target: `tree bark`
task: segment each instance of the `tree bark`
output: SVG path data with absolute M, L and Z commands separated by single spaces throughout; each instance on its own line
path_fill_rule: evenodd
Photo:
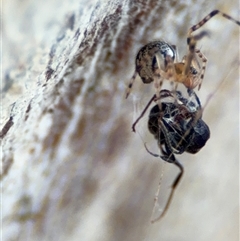
M 153 206 L 153 200 L 160 176 L 164 174 L 159 197 L 159 210 L 154 211 L 154 217 L 158 215 L 166 202 L 170 186 L 178 171 L 175 167 L 149 155 L 144 149 L 144 142 L 154 150 L 159 153 L 154 138 L 147 131 L 147 115 L 137 127 L 137 134 L 131 133 L 131 125 L 155 91 L 152 85 L 144 85 L 138 78 L 130 97 L 125 101 L 125 89 L 134 71 L 135 56 L 141 46 L 152 40 L 161 38 L 178 47 L 181 57 L 187 53 L 186 36 L 188 29 L 199 21 L 213 9 L 217 8 L 237 18 L 237 1 L 219 1 L 217 6 L 207 1 L 163 1 L 151 0 L 67 1 L 61 4 L 55 0 L 44 3 L 32 0 L 19 2 L 9 1 L 4 4 L 3 39 L 3 75 L 1 133 L 2 151 L 2 202 L 3 232 L 4 240 L 173 240 L 237 240 L 239 224 L 238 215 L 238 167 L 239 141 L 238 137 L 239 117 L 239 92 L 238 63 L 239 51 L 238 40 L 239 26 L 219 16 L 205 27 L 211 32 L 211 37 L 199 41 L 198 45 L 208 58 L 207 72 L 201 89 L 198 93 L 203 105 L 207 103 L 203 117 L 211 129 L 211 139 L 197 155 L 181 155 L 176 158 L 184 162 L 185 173 L 168 212 L 160 223 L 150 224 Z

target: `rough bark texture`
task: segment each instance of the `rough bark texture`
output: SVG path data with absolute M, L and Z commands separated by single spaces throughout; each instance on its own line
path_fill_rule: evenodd
M 176 167 L 150 155 L 145 150 L 143 142 L 147 142 L 150 149 L 158 153 L 155 139 L 147 132 L 146 117 L 139 123 L 137 135 L 131 132 L 132 121 L 136 118 L 154 91 L 153 86 L 144 85 L 138 80 L 129 99 L 124 98 L 125 88 L 134 71 L 135 56 L 139 48 L 150 40 L 162 38 L 169 42 L 178 46 L 180 57 L 186 54 L 186 35 L 189 28 L 216 7 L 238 18 L 238 1 L 218 1 L 218 5 L 206 0 L 194 1 L 121 0 L 97 1 L 71 0 L 60 3 L 56 0 L 46 1 L 17 1 L 9 0 L 3 4 L 3 64 L 2 113 L 1 117 L 2 133 L 2 206 L 3 234 L 4 240 L 97 240 L 102 241 L 119 240 L 238 240 L 239 218 L 239 181 L 238 177 L 239 155 L 239 78 L 238 74 L 239 54 L 238 26 L 220 17 L 210 21 L 205 27 L 211 32 L 211 37 L 201 40 L 198 45 L 208 59 L 207 71 L 202 88 L 198 94 L 204 104 L 209 96 L 213 95 L 204 111 L 204 120 L 209 124 L 211 131 L 211 138 L 205 147 L 196 155 L 182 155 L 177 158 L 184 162 L 185 172 L 183 179 L 175 194 L 173 202 L 165 218 L 155 225 L 150 223 L 154 197 L 160 176 L 164 174 L 159 199 L 159 209 L 162 209 L 169 193 L 168 189 L 178 171 Z M 225 80 L 215 94 L 215 90 L 224 79 Z M 160 213 L 155 209 L 154 217 Z

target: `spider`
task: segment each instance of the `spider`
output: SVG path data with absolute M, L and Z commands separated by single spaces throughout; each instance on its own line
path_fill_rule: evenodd
M 160 158 L 167 162 L 175 164 L 180 170 L 180 172 L 175 179 L 171 187 L 171 191 L 165 207 L 164 208 L 161 215 L 156 219 L 151 221 L 152 223 L 157 221 L 163 217 L 167 211 L 170 205 L 174 192 L 182 177 L 184 172 L 183 165 L 175 158 L 175 154 L 182 154 L 183 152 L 187 152 L 193 154 L 197 153 L 206 143 L 210 136 L 210 131 L 208 126 L 202 119 L 202 107 L 199 98 L 193 90 L 188 90 L 189 99 L 184 98 L 180 91 L 161 90 L 159 94 L 161 100 L 168 98 L 166 101 L 161 101 L 161 110 L 158 104 L 151 109 L 148 122 L 148 128 L 151 134 L 153 134 L 158 143 L 162 155 L 155 154 L 148 150 L 148 149 L 145 143 L 146 150 L 152 155 Z M 158 97 L 154 95 L 149 102 L 138 119 L 135 122 L 132 127 L 135 132 L 135 127 L 138 122 L 143 116 L 152 102 L 156 102 Z
M 205 23 L 218 14 L 227 19 L 232 21 L 238 25 L 240 25 L 240 21 L 236 20 L 230 16 L 218 10 L 214 10 L 205 17 L 198 23 L 190 28 L 187 36 L 188 54 L 184 56 L 181 62 L 176 62 L 176 46 L 169 44 L 163 40 L 155 41 L 149 43 L 142 47 L 139 51 L 136 57 L 135 64 L 135 71 L 132 77 L 128 86 L 126 94 L 126 98 L 128 98 L 137 75 L 139 75 L 143 82 L 143 83 L 148 84 L 154 81 L 154 85 L 157 90 L 156 93 L 158 95 L 162 85 L 164 79 L 168 80 L 176 84 L 175 88 L 177 88 L 177 84 L 181 83 L 189 89 L 193 89 L 198 86 L 198 90 L 200 89 L 204 77 L 207 61 L 206 57 L 196 48 L 197 41 L 204 37 L 208 35 L 208 31 L 203 31 L 198 34 L 193 36 L 192 33 L 197 30 L 201 28 Z M 202 63 L 200 66 L 199 59 Z

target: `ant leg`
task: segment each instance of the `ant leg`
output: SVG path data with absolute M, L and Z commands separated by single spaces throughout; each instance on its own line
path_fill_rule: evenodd
M 150 151 L 147 147 L 146 143 L 144 143 L 145 148 L 148 153 L 155 157 L 159 157 L 161 158 L 163 157 Z M 167 153 L 163 150 L 162 145 L 159 145 L 161 153 Z
M 162 184 L 163 172 L 160 177 L 160 180 L 159 181 L 157 190 L 155 194 L 154 201 L 154 206 L 152 212 L 152 216 L 150 217 L 153 217 L 154 213 L 155 210 L 158 202 L 158 195 L 159 197 L 161 182 Z M 161 157 L 160 155 L 156 154 L 155 154 L 150 151 L 149 150 L 146 145 L 146 143 L 144 143 L 145 148 L 149 154 L 153 155 L 155 157 Z M 155 220 L 153 219 L 151 219 L 151 223 L 155 222 Z M 162 147 L 161 145 L 161 152 L 163 152 Z M 156 222 L 158 220 L 157 218 Z
M 153 223 L 159 221 L 166 213 L 169 208 L 170 205 L 173 198 L 174 193 L 184 173 L 184 168 L 182 164 L 176 159 L 172 152 L 168 149 L 166 145 L 165 144 L 166 150 L 167 151 L 163 151 L 164 156 L 160 156 L 149 151 L 145 143 L 144 145 L 147 151 L 152 155 L 156 157 L 160 157 L 165 161 L 175 164 L 180 170 L 180 172 L 175 179 L 171 187 L 171 191 L 166 204 L 160 216 L 150 222 Z M 157 201 L 156 197 L 155 199 L 155 203 Z M 153 205 L 156 206 L 156 203 Z M 159 187 L 158 188 L 159 190 Z
M 162 214 L 157 218 L 151 221 L 152 223 L 156 222 L 162 218 L 166 213 L 169 207 L 173 197 L 174 192 L 182 177 L 184 172 L 184 168 L 183 168 L 182 164 L 175 159 L 175 162 L 172 163 L 179 167 L 180 171 L 180 172 L 175 179 L 171 187 L 171 192 L 165 207 L 163 210 Z
M 160 220 L 166 213 L 170 205 L 173 198 L 174 192 L 176 190 L 177 186 L 179 183 L 184 173 L 184 169 L 181 163 L 179 162 L 174 158 L 174 160 L 173 164 L 174 164 L 179 167 L 180 171 L 180 172 L 175 179 L 171 187 L 171 191 L 169 197 L 165 206 L 160 216 L 155 219 L 150 222 L 153 223 L 154 223 Z
M 147 147 L 146 143 L 144 143 L 145 148 L 147 152 L 155 157 L 162 157 L 160 155 L 156 154 L 152 153 L 154 152 L 149 151 L 149 149 Z
M 161 172 L 160 178 L 159 179 L 157 191 L 156 191 L 154 199 L 154 206 L 152 212 L 151 219 L 151 223 L 154 219 L 153 218 L 156 208 L 158 205 L 158 199 L 159 195 L 162 182 L 163 179 L 164 167 Z
M 133 132 L 136 132 L 135 127 L 136 125 L 139 121 L 144 115 L 147 110 L 153 101 L 156 100 L 156 95 L 153 95 L 153 96 L 148 103 L 140 115 L 137 119 L 132 125 L 132 128 Z

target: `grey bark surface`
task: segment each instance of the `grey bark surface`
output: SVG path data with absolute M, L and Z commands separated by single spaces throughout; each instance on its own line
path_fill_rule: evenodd
M 125 100 L 125 89 L 134 71 L 135 56 L 140 47 L 150 41 L 161 38 L 178 47 L 180 58 L 187 53 L 186 38 L 188 29 L 199 21 L 213 9 L 219 9 L 237 18 L 239 5 L 237 1 L 218 1 L 217 5 L 209 1 L 184 1 L 130 0 L 98 1 L 71 0 L 60 3 L 56 0 L 44 2 L 35 0 L 11 1 L 3 3 L 3 22 L 2 73 L 3 79 L 1 105 L 2 201 L 2 227 L 4 240 L 97 240 L 102 241 L 119 240 L 234 240 L 238 241 L 239 229 L 239 56 L 239 27 L 221 17 L 217 17 L 206 25 L 205 29 L 210 30 L 211 36 L 198 42 L 198 46 L 208 59 L 206 75 L 201 89 L 198 93 L 203 105 L 207 103 L 204 112 L 204 120 L 209 124 L 211 131 L 211 138 L 203 149 L 196 155 L 183 154 L 177 157 L 185 166 L 185 174 L 176 192 L 168 213 L 160 223 L 150 224 L 154 197 L 161 174 L 162 178 L 158 209 L 153 212 L 155 218 L 164 206 L 169 192 L 169 188 L 178 171 L 176 167 L 148 154 L 144 147 L 144 141 L 152 151 L 158 153 L 156 142 L 147 130 L 147 115 L 143 118 L 137 127 L 137 134 L 131 132 L 131 124 L 139 115 L 154 91 L 153 85 L 144 85 L 138 78 L 129 99 Z

